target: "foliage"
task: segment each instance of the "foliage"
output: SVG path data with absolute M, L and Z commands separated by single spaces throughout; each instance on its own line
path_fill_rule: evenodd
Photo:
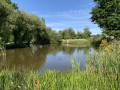
M 84 33 L 80 32 L 77 32 L 77 39 L 80 39 L 87 38 L 87 37 Z
M 0 13 L 1 11 L 0 16 L 0 37 L 1 37 L 3 42 L 5 42 L 12 41 L 13 37 L 11 36 L 12 30 L 13 30 L 15 26 L 14 26 L 16 19 L 18 15 L 17 16 L 17 11 L 15 11 L 13 7 L 5 2 L 4 0 L 0 0 Z
M 105 37 L 102 33 L 102 35 L 97 35 L 93 37 L 91 41 L 92 41 L 92 45 L 96 47 L 99 47 L 101 43 L 102 40 L 106 38 Z
M 41 20 L 40 19 L 40 18 L 32 14 L 27 13 L 24 11 L 19 11 L 19 17 L 17 18 L 16 25 L 16 29 L 13 30 L 14 42 L 16 44 L 20 44 L 25 42 L 28 43 L 32 42 L 32 43 L 36 42 L 40 35 L 40 31 L 44 29 L 46 27 L 44 22 Z
M 88 27 L 84 28 L 84 34 L 87 36 L 85 37 L 90 37 L 91 31 L 90 33 L 90 29 L 91 28 Z
M 49 41 L 49 43 L 53 44 L 58 43 L 56 44 L 61 43 L 62 39 L 61 35 L 60 34 L 55 32 L 55 31 L 50 28 L 46 28 L 47 33 Z
M 38 16 L 33 15 L 35 14 L 28 13 L 22 10 L 19 10 L 19 9 L 15 3 L 11 2 L 11 0 L 1 0 L 0 3 L 0 13 L 1 11 L 0 18 L 0 38 L 2 38 L 2 42 L 11 44 L 8 46 L 16 47 L 23 47 L 30 44 L 30 43 L 43 44 L 50 44 L 57 43 L 55 44 L 61 43 L 62 39 L 73 39 L 80 38 L 84 38 L 87 36 L 84 34 L 80 34 L 80 33 L 77 35 L 72 28 L 69 28 L 59 32 L 59 33 L 56 32 L 50 28 L 46 27 L 45 22 L 45 20 L 42 16 L 41 20 Z M 7 46 L 9 45 L 5 45 Z
M 87 58 L 87 69 L 90 73 L 94 73 L 98 74 L 98 75 L 103 77 L 104 78 L 108 77 L 110 76 L 111 78 L 114 77 L 116 82 L 116 83 L 113 84 L 116 86 L 113 86 L 119 88 L 120 86 L 120 80 L 119 82 L 120 74 L 120 57 L 118 56 L 120 53 L 120 47 L 115 45 L 116 46 L 112 47 L 112 50 L 108 50 L 106 51 L 104 47 L 101 51 L 99 48 L 99 51 L 94 53 L 90 54 L 89 55 Z M 109 45 L 107 47 L 111 46 L 110 47 L 113 45 Z M 107 88 L 109 87 L 104 86 Z M 110 80 L 109 78 L 108 80 Z
M 72 60 L 71 59 L 72 69 L 74 71 L 79 71 L 80 69 L 80 60 L 79 62 L 76 58 L 76 56 L 75 54 Z
M 1 28 L 2 24 L 3 23 L 7 20 L 7 16 L 11 14 L 13 12 L 13 8 L 8 4 L 4 1 L 6 0 L 0 0 L 0 13 L 1 11 L 0 16 L 0 22 L 1 20 L 0 25 Z
M 0 0 L 0 22 L 1 20 L 0 25 L 0 38 L 2 38 L 2 42 L 7 43 L 13 43 L 14 41 L 14 44 L 10 46 L 17 47 L 22 47 L 26 45 L 29 45 L 31 43 L 37 43 L 41 44 L 46 43 L 60 43 L 61 41 L 61 36 L 51 29 L 52 30 L 47 29 L 45 23 L 45 18 L 44 20 L 43 16 L 41 20 L 38 16 L 33 15 L 35 14 L 28 13 L 22 10 L 19 10 L 17 6 L 17 4 L 11 2 L 11 0 Z
M 4 59 L 5 59 L 6 54 L 5 50 L 6 51 L 4 47 L 4 43 L 1 41 L 1 37 L 0 40 L 0 61 Z
M 7 3 L 12 6 L 16 11 L 18 8 L 17 4 L 16 4 L 12 2 L 10 1 L 12 0 L 5 0 L 6 2 Z
M 38 35 L 38 39 L 37 42 L 41 44 L 60 44 L 62 40 L 62 39 L 61 35 L 50 28 L 48 27 L 44 28 L 46 29 L 40 31 L 40 33 L 39 31 L 40 35 Z
M 76 35 L 73 29 L 71 28 L 67 28 L 69 29 L 63 29 L 65 30 L 58 32 L 62 35 L 62 39 L 75 39 L 76 37 Z
M 59 32 L 62 36 L 62 39 L 80 39 L 90 37 L 90 35 L 91 33 L 89 28 L 87 26 L 84 30 L 84 33 L 78 31 L 77 34 L 76 34 L 72 28 L 64 29 L 63 31 L 59 31 Z
M 99 27 L 103 29 L 103 32 L 109 35 L 117 37 L 120 37 L 120 23 L 119 25 L 120 21 L 120 14 L 119 16 L 120 12 L 120 0 L 106 0 L 108 1 L 104 0 L 94 0 L 94 1 L 96 5 L 95 8 L 94 6 L 91 13 L 92 15 L 91 19 L 93 23 L 94 21 L 94 23 L 99 25 Z

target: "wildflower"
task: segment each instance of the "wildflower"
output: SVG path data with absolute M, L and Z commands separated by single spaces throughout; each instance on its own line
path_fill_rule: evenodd
M 109 46 L 105 47 L 106 52 L 108 50 L 112 50 L 114 46 L 112 45 L 107 45 Z
M 107 40 L 103 39 L 105 40 L 102 40 L 100 45 L 101 47 L 105 47 L 108 43 L 107 44 Z

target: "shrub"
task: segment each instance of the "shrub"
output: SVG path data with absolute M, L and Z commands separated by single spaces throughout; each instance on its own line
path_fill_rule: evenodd
M 93 37 L 92 41 L 92 45 L 96 47 L 99 47 L 101 43 L 102 40 L 106 38 L 104 35 L 97 35 Z

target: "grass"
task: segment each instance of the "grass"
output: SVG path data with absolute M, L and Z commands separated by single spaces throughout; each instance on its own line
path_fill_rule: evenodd
M 0 90 L 9 90 L 9 89 L 13 90 L 17 89 L 18 90 L 22 89 L 23 90 L 119 90 L 120 88 L 120 48 L 119 46 L 114 45 L 114 48 L 111 50 L 107 50 L 107 52 L 104 48 L 100 49 L 94 53 L 86 53 L 87 58 L 86 65 L 86 70 L 83 71 L 77 70 L 79 66 L 78 62 L 75 56 L 71 63 L 73 64 L 73 70 L 65 72 L 65 71 L 60 72 L 58 71 L 47 71 L 42 73 L 26 70 L 20 71 L 22 72 L 11 70 L 13 71 L 11 71 L 7 69 L 0 72 Z
M 78 45 L 82 47 L 89 46 L 90 45 L 90 41 L 86 39 L 69 39 L 65 40 L 62 40 L 62 44 L 67 44 L 67 41 L 69 41 L 69 44 L 72 45 Z
M 32 72 L 22 73 L 15 73 L 11 71 L 7 70 L 6 71 L 2 71 L 0 75 L 0 88 L 1 90 L 18 89 L 16 90 L 21 89 L 26 90 L 24 89 L 30 90 L 34 90 L 32 89 L 38 90 L 36 89 L 45 90 L 96 90 L 94 89 L 101 90 L 118 90 L 119 88 L 118 83 L 115 76 L 109 75 L 107 77 L 103 77 L 103 76 L 98 74 L 85 72 L 86 71 L 74 72 L 65 72 L 51 71 L 47 71 L 40 75 L 37 73 L 30 71 Z M 38 83 L 39 77 L 40 79 L 39 85 Z

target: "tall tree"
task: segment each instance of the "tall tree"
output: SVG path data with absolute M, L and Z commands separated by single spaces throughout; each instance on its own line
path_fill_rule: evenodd
M 87 36 L 85 37 L 90 37 L 91 31 L 90 33 L 90 29 L 91 28 L 88 27 L 84 28 L 84 34 Z
M 86 35 L 85 34 L 81 32 L 77 32 L 77 39 L 86 38 Z
M 67 28 L 69 29 L 63 29 L 65 30 L 58 32 L 62 35 L 62 39 L 75 39 L 76 37 L 76 35 L 73 29 L 71 28 Z
M 35 42 L 39 40 L 41 38 L 39 38 L 41 34 L 41 30 L 45 29 L 46 25 L 45 25 L 44 21 L 40 20 L 41 19 L 33 14 L 28 13 L 22 10 L 19 11 L 19 16 L 16 21 L 16 27 L 13 31 L 14 41 L 15 44 L 21 44 L 25 42 L 30 43 L 31 42 Z
M 94 1 L 96 5 L 96 6 L 92 8 L 92 13 L 91 11 L 92 17 L 91 16 L 92 23 L 93 21 L 96 25 L 97 23 L 99 27 L 103 29 L 103 33 L 105 33 L 109 35 L 114 35 L 116 37 L 120 37 L 120 0 L 94 0 Z
M 13 38 L 11 34 L 14 27 L 15 27 L 15 23 L 18 16 L 17 10 L 16 12 L 14 8 L 11 4 L 13 3 L 10 4 L 10 3 L 7 2 L 11 0 L 8 0 L 4 1 L 6 0 L 0 0 L 0 36 L 2 39 L 2 41 L 7 42 L 12 41 L 12 37 Z
M 71 39 L 75 39 L 76 37 L 76 35 L 73 29 L 72 28 L 68 28 L 69 36 L 70 34 Z

